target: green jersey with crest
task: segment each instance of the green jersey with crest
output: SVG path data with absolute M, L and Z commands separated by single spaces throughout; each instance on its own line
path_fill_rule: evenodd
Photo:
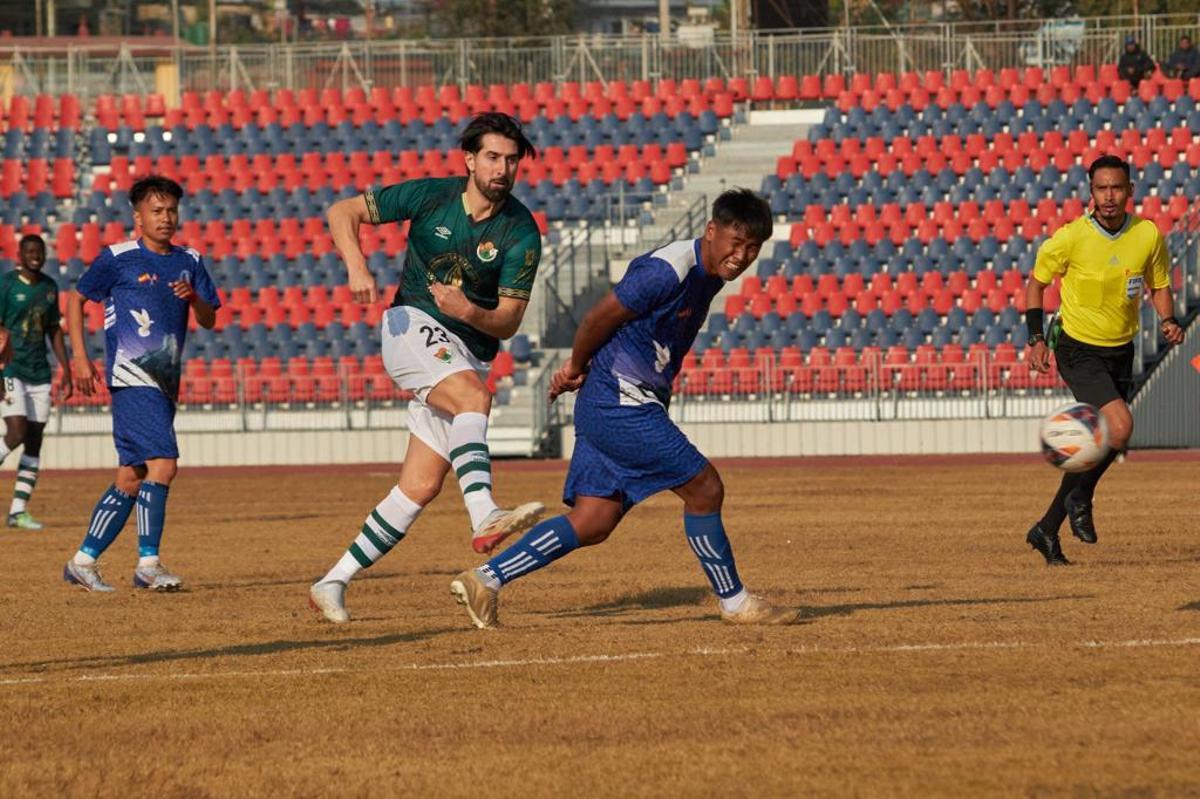
M 489 362 L 497 355 L 499 340 L 460 321 L 440 312 L 428 288 L 433 281 L 460 287 L 469 301 L 488 310 L 496 308 L 501 296 L 529 300 L 540 259 L 541 241 L 535 220 L 525 206 L 510 195 L 496 213 L 479 223 L 470 217 L 466 204 L 466 177 L 416 179 L 365 192 L 365 199 L 372 224 L 410 220 L 405 266 L 393 305 L 410 305 L 428 313 L 457 335 L 476 357 Z
M 38 272 L 33 283 L 28 283 L 20 277 L 17 269 L 0 276 L 0 324 L 10 333 L 12 358 L 2 373 L 5 377 L 16 378 L 30 384 L 45 384 L 51 382 L 52 374 L 48 356 L 47 336 L 52 335 L 59 327 L 58 289 L 55 280 Z

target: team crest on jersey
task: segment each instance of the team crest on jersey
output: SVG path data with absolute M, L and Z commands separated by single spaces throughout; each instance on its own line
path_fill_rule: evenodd
M 489 263 L 497 258 L 498 251 L 493 243 L 489 241 L 484 241 L 478 245 L 476 253 L 480 261 Z
M 130 312 L 138 326 L 137 331 L 137 336 L 145 338 L 150 336 L 150 328 L 153 322 L 148 311 L 144 309 L 132 310 Z
M 434 230 L 434 235 L 443 240 L 449 240 L 451 236 L 452 232 L 450 229 L 444 226 L 437 226 Z
M 447 348 L 443 346 L 434 354 L 434 357 L 448 364 L 452 359 L 452 354 Z

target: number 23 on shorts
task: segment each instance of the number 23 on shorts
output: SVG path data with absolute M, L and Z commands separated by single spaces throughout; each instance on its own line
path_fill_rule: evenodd
M 425 334 L 426 338 L 425 345 L 428 349 L 441 344 L 449 344 L 451 343 L 444 330 L 439 327 L 427 325 L 423 325 L 418 328 L 421 333 Z

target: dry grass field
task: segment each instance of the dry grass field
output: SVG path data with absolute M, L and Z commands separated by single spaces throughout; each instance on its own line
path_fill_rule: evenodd
M 678 501 L 665 494 L 636 509 L 607 544 L 579 552 L 504 590 L 500 630 L 476 631 L 447 592 L 452 575 L 476 562 L 456 486 L 450 485 L 400 546 L 350 587 L 351 624 L 332 627 L 307 608 L 307 586 L 337 558 L 393 479 L 392 469 L 183 471 L 171 494 L 163 560 L 188 579 L 190 591 L 148 596 L 128 588 L 137 545 L 133 520 L 102 562 L 119 593 L 91 596 L 60 582 L 62 564 L 75 549 L 108 473 L 46 473 L 31 507 L 48 525 L 44 533 L 0 531 L 0 796 L 311 797 L 342 796 L 985 796 L 1200 796 L 1200 458 L 1187 454 L 1137 453 L 1106 476 L 1096 504 L 1100 543 L 1090 548 L 1064 534 L 1070 569 L 1048 569 L 1022 539 L 1053 490 L 1056 475 L 1035 457 L 719 462 L 727 487 L 726 522 L 749 588 L 804 609 L 805 623 L 780 630 L 724 626 L 683 535 Z M 501 500 L 540 499 L 555 509 L 565 467 L 559 463 L 501 463 L 496 472 Z

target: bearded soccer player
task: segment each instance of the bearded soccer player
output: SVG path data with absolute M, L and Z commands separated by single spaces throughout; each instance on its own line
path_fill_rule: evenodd
M 1074 536 L 1091 545 L 1098 539 L 1093 517 L 1093 498 L 1098 482 L 1130 440 L 1134 421 L 1128 405 L 1133 383 L 1134 336 L 1138 333 L 1140 301 L 1146 288 L 1160 320 L 1159 330 L 1169 345 L 1183 342 L 1183 329 L 1174 315 L 1167 251 L 1164 239 L 1154 222 L 1128 213 L 1126 207 L 1133 191 L 1128 163 L 1111 154 L 1096 159 L 1088 168 L 1093 210 L 1061 228 L 1041 246 L 1026 291 L 1029 350 L 1027 359 L 1034 372 L 1048 371 L 1051 353 L 1044 330 L 1043 293 L 1057 275 L 1062 279 L 1060 318 L 1052 334 L 1059 371 L 1077 400 L 1097 407 L 1107 423 L 1111 452 L 1089 472 L 1063 474 L 1060 485 L 1043 517 L 1028 531 L 1026 540 L 1052 566 L 1068 565 L 1058 532 L 1065 517 Z
M 334 623 L 346 622 L 345 591 L 352 577 L 387 554 L 405 535 L 423 509 L 439 494 L 448 470 L 455 471 L 473 529 L 472 547 L 487 554 L 508 536 L 528 529 L 545 512 L 541 503 L 526 503 L 509 510 L 499 508 L 493 498 L 490 457 L 486 436 L 492 397 L 484 380 L 501 341 L 516 334 L 528 304 L 541 253 L 541 237 L 530 211 L 511 194 L 520 160 L 536 153 L 515 120 L 504 114 L 484 112 L 470 122 L 460 137 L 467 170 L 466 177 L 417 179 L 371 191 L 332 205 L 327 218 L 334 241 L 347 267 L 350 288 L 355 301 L 373 303 L 379 292 L 359 245 L 359 225 L 411 221 L 401 286 L 381 323 L 383 365 L 398 386 L 416 395 L 408 407 L 409 442 L 397 484 L 367 516 L 358 535 L 332 569 L 310 588 L 310 604 Z

